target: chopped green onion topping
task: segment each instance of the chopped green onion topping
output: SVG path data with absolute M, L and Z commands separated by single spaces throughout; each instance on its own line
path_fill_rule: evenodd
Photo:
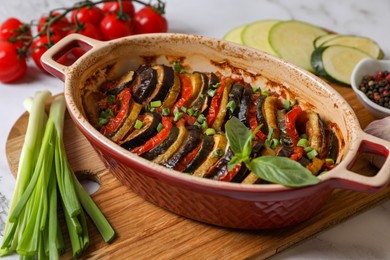
M 221 85 L 221 83 L 219 82 L 214 85 L 213 86 L 215 89 L 220 87 Z
M 333 164 L 335 163 L 333 159 L 331 158 L 327 158 L 326 157 L 325 162 Z
M 311 150 L 311 151 L 307 153 L 307 157 L 310 159 L 311 159 L 315 158 L 318 154 L 318 152 L 314 149 Z
M 142 121 L 137 119 L 134 126 L 135 129 L 141 129 L 141 128 L 143 124 L 143 122 Z
M 206 117 L 202 114 L 200 114 L 197 118 L 197 122 L 202 123 L 205 121 L 206 121 Z
M 292 106 L 292 102 L 290 100 L 286 99 L 284 100 L 283 101 L 283 108 L 287 110 L 291 110 Z
M 190 109 L 186 109 L 188 110 L 186 111 L 188 115 L 192 116 L 193 114 L 194 116 L 194 109 L 192 108 L 188 108 Z
M 205 119 L 201 124 L 201 125 L 203 129 L 207 129 L 208 127 L 207 121 Z
M 216 134 L 216 130 L 213 128 L 208 128 L 205 130 L 205 134 L 210 136 L 211 135 L 215 135 Z
M 302 138 L 298 140 L 300 141 L 297 142 L 297 146 L 303 147 L 307 147 L 308 145 L 308 140 L 306 138 Z
M 219 148 L 220 149 L 218 149 L 213 152 L 213 156 L 219 158 L 223 156 L 224 155 L 224 151 L 223 150 Z
M 114 95 L 110 95 L 107 97 L 108 103 L 112 105 L 113 104 L 115 104 L 116 98 Z
M 179 73 L 183 73 L 185 72 L 182 66 L 179 62 L 180 61 L 175 60 L 173 63 L 173 67 L 176 72 Z
M 233 113 L 236 108 L 236 104 L 234 100 L 232 100 L 228 102 L 226 106 L 227 110 L 228 109 Z
M 313 149 L 314 148 L 307 146 L 309 147 L 304 147 L 304 151 L 307 153 L 311 152 Z
M 269 92 L 267 91 L 262 91 L 261 94 L 263 96 L 269 96 Z
M 183 114 L 183 112 L 180 112 L 178 108 L 176 107 L 174 111 L 174 121 L 176 122 L 182 118 Z
M 168 116 L 170 113 L 170 109 L 168 108 L 163 108 L 162 111 L 162 115 L 164 116 Z
M 187 108 L 183 106 L 182 105 L 181 110 L 182 112 L 186 113 L 187 112 Z
M 216 92 L 216 90 L 211 89 L 207 91 L 207 92 L 210 97 L 214 97 L 214 96 Z
M 102 126 L 107 124 L 108 122 L 109 121 L 105 118 L 99 118 L 98 122 L 99 126 Z
M 164 128 L 162 124 L 160 122 L 157 127 L 157 131 L 159 132 Z
M 155 100 L 157 101 L 152 101 L 150 104 L 150 105 L 152 108 L 156 108 L 161 107 L 162 103 L 161 100 Z

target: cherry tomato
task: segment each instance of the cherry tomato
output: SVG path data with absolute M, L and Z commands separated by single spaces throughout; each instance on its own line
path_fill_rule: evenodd
M 48 49 L 51 47 L 50 45 L 48 36 L 45 33 L 34 40 L 31 47 L 32 49 L 32 54 L 31 54 L 34 61 L 38 68 L 47 73 L 47 72 L 43 67 L 41 63 L 41 57 L 46 51 Z M 57 42 L 62 38 L 54 33 L 51 37 L 51 44 L 55 44 Z
M 16 44 L 17 48 L 21 48 L 26 44 L 27 44 L 31 41 L 32 35 L 30 26 L 27 24 L 22 23 L 21 21 L 16 18 L 10 17 L 12 18 L 9 18 L 1 24 L 0 31 L 0 39 L 9 41 L 10 42 Z
M 25 73 L 27 68 L 26 61 L 25 57 L 18 55 L 17 49 L 15 45 L 7 41 L 0 41 L 0 81 L 6 83 L 14 81 L 22 77 Z
M 68 34 L 74 33 L 78 33 L 89 37 L 94 39 L 101 40 L 103 39 L 102 35 L 95 25 L 93 25 L 88 23 L 84 23 L 78 27 L 77 25 L 76 28 L 75 28 L 69 31 L 68 30 Z
M 105 2 L 102 8 L 103 12 L 107 14 L 113 12 L 120 12 L 120 5 L 118 1 L 114 2 Z M 135 9 L 133 4 L 132 1 L 122 1 L 123 13 L 129 15 L 127 16 L 133 17 L 135 13 Z
M 157 10 L 152 7 L 148 6 L 146 6 L 138 11 L 134 16 L 134 19 L 136 31 L 137 34 L 150 33 L 160 33 L 167 32 L 168 28 L 168 24 L 167 21 L 164 16 L 157 11 Z
M 50 31 L 58 36 L 62 38 L 63 37 L 67 34 L 67 29 L 68 31 L 71 26 L 71 25 L 68 19 L 65 16 L 52 23 L 50 27 Z M 39 33 L 44 33 L 47 28 L 46 29 L 46 24 L 56 17 L 60 16 L 62 14 L 58 12 L 54 12 L 47 16 L 43 16 L 39 19 L 37 29 Z
M 97 27 L 99 26 L 100 22 L 103 18 L 104 16 L 102 11 L 99 7 L 95 6 L 92 6 L 88 7 L 81 7 L 83 8 L 73 10 L 71 14 L 71 21 L 72 23 L 76 23 L 76 17 L 78 23 L 82 23 L 91 24 Z
M 133 26 L 134 28 L 133 21 L 127 16 L 120 16 L 116 13 L 110 13 L 104 17 L 100 24 L 100 30 L 105 40 L 110 40 L 126 36 L 133 34 Z

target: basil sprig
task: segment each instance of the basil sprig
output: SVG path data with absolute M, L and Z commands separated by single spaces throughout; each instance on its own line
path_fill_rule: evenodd
M 228 165 L 229 170 L 233 169 L 236 164 L 240 163 L 244 163 L 249 170 L 250 170 L 260 178 L 270 182 L 290 187 L 299 187 L 317 184 L 320 180 L 307 169 L 297 162 L 286 157 L 272 156 L 262 156 L 255 158 L 251 158 L 252 146 L 252 141 L 254 138 L 255 131 L 252 133 L 240 120 L 233 116 L 225 125 L 225 132 L 231 149 L 234 155 Z

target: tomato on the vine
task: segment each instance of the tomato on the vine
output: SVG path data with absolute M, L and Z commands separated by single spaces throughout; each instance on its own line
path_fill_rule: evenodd
M 26 57 L 19 55 L 16 46 L 10 42 L 2 40 L 0 43 L 0 81 L 5 83 L 14 81 L 21 78 L 25 73 L 27 68 L 26 61 Z
M 119 14 L 115 13 L 110 13 L 104 17 L 100 24 L 100 30 L 105 40 L 110 40 L 130 35 L 134 33 L 134 25 L 132 19 L 126 15 L 124 15 L 120 16 Z
M 71 13 L 71 21 L 72 23 L 76 23 L 76 19 L 78 24 L 79 23 L 91 24 L 98 27 L 100 23 L 104 16 L 103 12 L 99 7 L 95 6 L 88 6 L 86 7 L 82 7 L 78 9 L 73 10 Z
M 49 43 L 49 39 L 47 35 L 48 34 L 43 34 L 34 40 L 31 46 L 32 52 L 31 54 L 34 61 L 38 68 L 42 70 L 44 72 L 46 72 L 41 63 L 41 57 L 51 46 L 51 44 L 55 44 L 57 42 L 62 38 L 55 34 L 54 34 L 50 37 L 51 41 Z
M 87 23 L 84 23 L 78 26 L 76 24 L 75 28 L 68 31 L 68 34 L 74 33 L 78 33 L 94 39 L 101 40 L 103 39 L 101 32 L 97 29 L 97 27 L 91 24 Z
M 105 2 L 103 5 L 102 9 L 104 13 L 119 12 L 120 12 L 120 3 L 117 1 L 113 2 Z M 127 16 L 133 17 L 135 13 L 135 8 L 132 2 L 133 1 L 122 1 L 122 7 L 123 13 L 129 15 Z
M 43 16 L 39 19 L 37 29 L 39 33 L 46 33 L 47 25 L 48 27 L 47 22 L 48 23 L 54 19 L 58 19 L 50 25 L 50 32 L 62 38 L 63 37 L 67 34 L 67 30 L 71 27 L 71 23 L 69 22 L 68 18 L 64 16 L 60 18 L 55 18 L 61 16 L 61 13 L 57 12 L 54 12 L 47 16 Z
M 160 33 L 167 32 L 168 28 L 168 24 L 166 18 L 156 9 L 150 6 L 147 6 L 141 9 L 135 14 L 134 19 L 136 31 L 137 34 L 152 33 Z
M 12 17 L 6 20 L 1 24 L 0 31 L 0 39 L 9 41 L 10 42 L 15 44 L 18 48 L 22 48 L 25 44 L 29 44 L 31 42 L 32 36 L 30 25 L 22 23 L 19 19 Z

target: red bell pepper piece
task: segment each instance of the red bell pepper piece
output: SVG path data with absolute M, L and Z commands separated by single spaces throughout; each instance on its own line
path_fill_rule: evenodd
M 295 123 L 298 117 L 302 112 L 302 108 L 298 105 L 294 105 L 290 111 L 286 113 L 285 117 L 286 131 L 288 135 L 292 138 L 293 144 L 295 146 L 299 140 L 299 135 L 297 130 L 295 126 Z

